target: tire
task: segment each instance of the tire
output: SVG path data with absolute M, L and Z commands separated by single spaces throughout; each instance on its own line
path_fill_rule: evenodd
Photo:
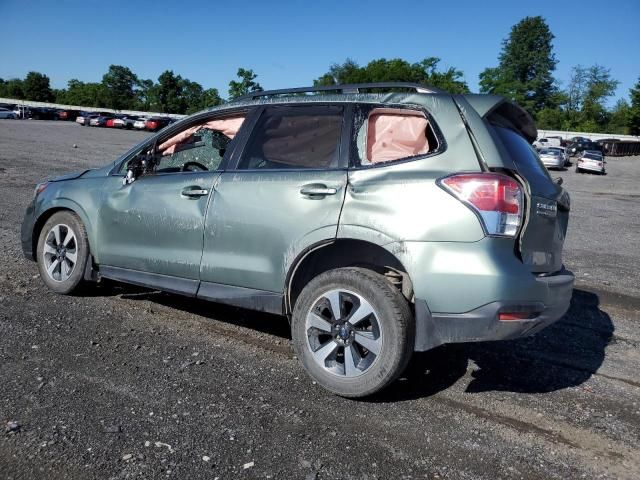
M 89 255 L 89 245 L 85 228 L 78 216 L 69 211 L 60 211 L 51 216 L 44 225 L 40 233 L 37 249 L 37 262 L 41 278 L 48 288 L 59 294 L 70 294 L 79 290 L 83 282 L 84 274 Z
M 296 302 L 292 317 L 292 336 L 294 349 L 309 375 L 327 390 L 344 397 L 363 397 L 380 391 L 400 376 L 406 367 L 413 353 L 415 330 L 414 319 L 407 301 L 397 289 L 381 275 L 366 269 L 349 267 L 332 270 L 315 277 L 302 291 Z M 341 311 L 337 316 L 334 312 L 337 307 Z

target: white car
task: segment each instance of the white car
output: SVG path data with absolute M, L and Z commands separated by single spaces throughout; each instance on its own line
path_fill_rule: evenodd
M 0 107 L 0 119 L 16 119 L 17 115 L 12 111 L 6 108 L 4 108 Z
M 550 147 L 558 147 L 562 144 L 561 143 L 559 138 L 541 138 L 532 143 L 535 149 L 539 150 Z
M 146 124 L 147 118 L 145 117 L 141 117 L 133 123 L 133 127 L 136 129 L 144 130 L 146 128 Z
M 555 168 L 558 169 L 563 169 L 565 164 L 565 159 L 561 152 L 557 150 L 549 148 L 543 149 L 539 152 L 540 159 L 547 169 Z
M 576 166 L 576 172 L 581 173 L 584 171 L 589 171 L 598 173 L 605 174 L 605 166 L 606 162 L 600 152 L 590 151 L 586 151 L 577 159 Z

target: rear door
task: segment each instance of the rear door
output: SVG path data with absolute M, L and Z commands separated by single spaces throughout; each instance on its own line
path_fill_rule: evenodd
M 480 163 L 488 170 L 508 170 L 519 176 L 525 187 L 527 202 L 523 227 L 519 240 L 519 249 L 523 262 L 530 266 L 532 273 L 550 273 L 562 269 L 562 250 L 566 233 L 570 203 L 568 193 L 551 178 L 531 143 L 538 136 L 533 118 L 523 109 L 501 97 L 486 95 L 470 96 L 456 96 L 456 101 L 460 107 L 461 114 L 467 123 L 470 137 L 476 145 Z
M 228 170 L 223 172 L 215 184 L 215 198 L 208 212 L 205 224 L 204 247 L 200 277 L 203 283 L 200 291 L 207 292 L 207 283 L 237 286 L 271 292 L 283 292 L 287 268 L 300 252 L 312 245 L 335 238 L 347 180 L 346 151 L 342 146 L 345 106 L 315 105 L 265 107 L 258 117 L 250 135 L 243 140 L 244 148 L 235 151 Z

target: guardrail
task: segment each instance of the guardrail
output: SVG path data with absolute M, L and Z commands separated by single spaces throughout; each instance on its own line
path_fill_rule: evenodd
M 130 110 L 116 110 L 107 108 L 95 107 L 86 107 L 74 105 L 60 104 L 45 102 L 41 102 L 26 100 L 22 100 L 0 97 L 0 103 L 13 104 L 23 107 L 39 107 L 60 109 L 77 110 L 93 112 L 108 112 L 118 114 L 125 114 L 143 116 L 161 116 L 180 119 L 186 115 L 156 112 L 150 112 Z

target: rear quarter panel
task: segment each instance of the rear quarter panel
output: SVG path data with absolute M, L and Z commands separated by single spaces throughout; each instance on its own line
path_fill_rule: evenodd
M 338 232 L 338 238 L 353 238 L 370 241 L 379 245 L 384 245 L 399 241 L 452 241 L 469 242 L 481 240 L 484 236 L 481 225 L 473 212 L 438 186 L 436 180 L 454 172 L 465 171 L 480 171 L 480 166 L 465 127 L 455 104 L 450 95 L 413 95 L 405 98 L 402 103 L 417 106 L 427 111 L 438 126 L 444 139 L 444 148 L 440 153 L 404 162 L 394 162 L 350 170 L 346 195 Z

